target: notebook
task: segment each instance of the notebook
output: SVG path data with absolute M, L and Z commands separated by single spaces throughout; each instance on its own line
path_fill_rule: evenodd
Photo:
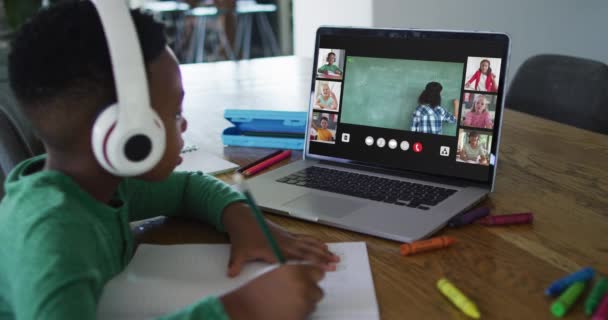
M 200 300 L 209 295 L 220 295 L 239 287 L 254 278 L 277 267 L 260 262 L 253 262 L 246 265 L 239 276 L 235 278 L 228 278 L 226 274 L 230 248 L 228 244 L 195 244 L 162 246 L 145 244 L 139 246 L 135 255 L 125 270 L 106 285 L 98 306 L 98 319 L 127 320 L 148 319 L 166 314 Z M 329 243 L 330 249 L 342 258 L 335 272 L 328 272 L 320 284 L 326 294 L 309 319 L 346 320 L 371 320 L 380 319 L 365 242 Z
M 499 33 L 435 30 L 320 27 L 316 35 L 315 60 L 312 66 L 307 130 L 303 159 L 251 179 L 248 184 L 260 207 L 269 212 L 400 241 L 410 242 L 429 236 L 446 224 L 449 219 L 484 199 L 494 188 L 498 156 L 505 81 L 510 42 L 507 35 Z M 342 70 L 341 78 L 328 78 L 317 73 L 320 68 Z M 315 106 L 332 99 L 337 108 L 318 110 Z
M 175 171 L 201 171 L 207 174 L 214 175 L 233 171 L 240 166 L 208 152 L 204 151 L 193 144 L 188 144 L 181 150 L 182 163 L 175 168 Z

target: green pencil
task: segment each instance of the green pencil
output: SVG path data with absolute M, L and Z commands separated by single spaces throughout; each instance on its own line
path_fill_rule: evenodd
M 255 203 L 254 199 L 248 188 L 242 175 L 238 173 L 233 176 L 234 181 L 239 185 L 240 189 L 246 197 L 246 202 L 251 208 L 260 228 L 268 241 L 273 252 L 280 264 L 284 264 L 286 261 L 279 248 L 270 231 L 266 222 L 259 209 Z

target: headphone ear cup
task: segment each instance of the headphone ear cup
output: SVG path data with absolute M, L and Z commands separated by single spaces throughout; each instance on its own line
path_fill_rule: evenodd
M 137 123 L 118 122 L 119 108 L 116 104 L 107 108 L 98 116 L 93 127 L 92 144 L 94 154 L 99 164 L 107 171 L 117 176 L 134 176 L 142 174 L 152 169 L 160 160 L 164 154 L 166 139 L 164 126 L 160 118 L 152 108 L 140 115 Z
M 113 174 L 118 175 L 119 173 L 111 164 L 107 148 L 106 147 L 111 134 L 116 128 L 118 116 L 118 105 L 111 105 L 102 111 L 97 117 L 93 126 L 91 140 L 93 152 L 97 161 L 104 169 Z

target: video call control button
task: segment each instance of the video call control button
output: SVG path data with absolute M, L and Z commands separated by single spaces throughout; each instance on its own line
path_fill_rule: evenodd
M 374 144 L 374 138 L 370 136 L 366 137 L 365 141 L 366 145 L 371 146 Z
M 395 139 L 391 139 L 391 141 L 390 139 L 388 145 L 390 149 L 394 149 L 397 148 L 397 144 L 398 145 L 396 140 Z
M 402 141 L 400 145 L 400 147 L 403 151 L 407 151 L 408 150 L 410 146 L 408 141 Z
M 350 141 L 350 134 L 348 133 L 342 133 L 342 137 L 341 141 L 345 143 L 349 143 Z
M 414 152 L 418 153 L 422 152 L 423 148 L 423 146 L 420 142 L 416 142 L 415 144 L 414 142 L 413 148 Z
M 440 155 L 445 157 L 449 157 L 450 153 L 450 147 L 446 146 L 441 146 L 440 149 Z
M 386 142 L 384 138 L 378 138 L 376 142 L 376 144 L 379 148 L 383 148 L 386 144 Z

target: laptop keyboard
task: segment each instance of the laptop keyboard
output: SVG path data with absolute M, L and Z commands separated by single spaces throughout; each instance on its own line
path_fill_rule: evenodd
M 400 205 L 426 210 L 446 199 L 457 191 L 456 190 L 409 182 L 384 178 L 361 174 L 313 166 L 281 178 L 276 181 L 278 182 L 343 194 L 351 196 Z

